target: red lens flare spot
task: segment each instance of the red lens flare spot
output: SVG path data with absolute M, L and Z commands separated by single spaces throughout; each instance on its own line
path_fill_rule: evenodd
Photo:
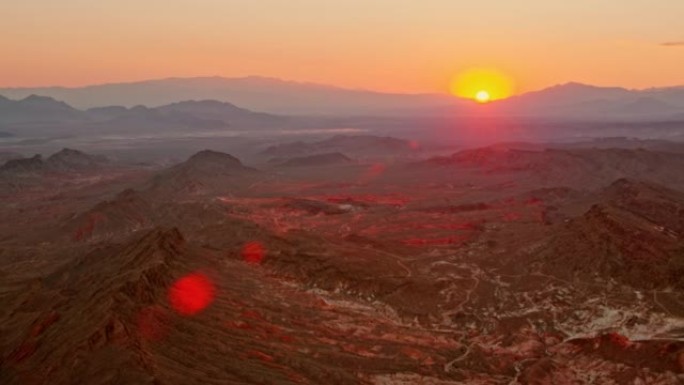
M 174 310 L 180 314 L 188 316 L 197 314 L 203 310 L 213 302 L 215 295 L 215 286 L 206 275 L 199 273 L 192 273 L 178 279 L 170 288 L 168 294 L 169 301 Z
M 242 252 L 242 257 L 245 262 L 249 264 L 256 265 L 260 265 L 265 255 L 265 249 L 261 242 L 253 241 L 248 243 L 243 247 Z

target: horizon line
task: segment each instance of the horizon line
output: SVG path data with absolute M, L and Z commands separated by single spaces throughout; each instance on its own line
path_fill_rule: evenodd
M 232 76 L 218 75 L 199 75 L 197 76 L 174 76 L 136 80 L 111 81 L 97 82 L 81 85 L 68 86 L 64 85 L 15 86 L 4 86 L 0 85 L 0 89 L 7 90 L 54 89 L 62 89 L 69 90 L 116 85 L 130 85 L 143 83 L 168 81 L 177 80 L 200 80 L 204 79 L 229 80 L 264 80 L 308 86 L 335 89 L 349 91 L 368 92 L 382 94 L 409 95 L 453 95 L 446 91 L 420 92 L 402 92 L 388 91 L 358 87 L 346 87 L 341 85 L 326 83 L 320 83 L 311 81 L 295 80 L 271 76 L 259 75 Z M 569 80 L 548 85 L 544 87 L 528 91 L 513 94 L 511 97 L 541 91 L 559 86 L 578 85 L 604 89 L 615 88 L 623 89 L 629 91 L 645 91 L 659 89 L 684 88 L 684 84 L 676 84 L 664 86 L 654 86 L 639 88 L 630 88 L 618 85 L 598 85 L 577 81 Z

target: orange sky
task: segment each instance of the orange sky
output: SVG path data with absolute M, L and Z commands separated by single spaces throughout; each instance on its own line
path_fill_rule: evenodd
M 407 92 L 448 92 L 451 79 L 470 67 L 494 68 L 515 79 L 517 93 L 569 81 L 638 88 L 684 84 L 684 29 L 682 23 L 684 0 L 586 0 L 560 1 L 534 0 L 465 1 L 453 0 L 157 0 L 67 0 L 4 1 L 0 8 L 3 20 L 0 24 L 0 86 L 79 85 L 170 77 L 217 75 L 230 76 L 261 75 L 359 88 Z

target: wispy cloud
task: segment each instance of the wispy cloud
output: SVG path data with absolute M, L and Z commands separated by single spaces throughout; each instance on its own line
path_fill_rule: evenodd
M 670 47 L 684 47 L 684 41 L 671 41 L 667 42 L 661 43 L 661 46 Z

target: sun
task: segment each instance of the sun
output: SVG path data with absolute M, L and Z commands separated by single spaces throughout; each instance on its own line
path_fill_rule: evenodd
M 482 103 L 486 103 L 490 101 L 491 99 L 491 97 L 488 91 L 484 90 L 483 90 L 476 92 L 475 99 L 476 101 Z
M 510 97 L 514 92 L 514 84 L 513 80 L 502 72 L 494 69 L 486 68 L 473 68 L 462 71 L 453 80 L 450 87 L 451 93 L 456 96 L 469 99 L 474 100 L 480 103 L 486 103 L 492 101 Z

